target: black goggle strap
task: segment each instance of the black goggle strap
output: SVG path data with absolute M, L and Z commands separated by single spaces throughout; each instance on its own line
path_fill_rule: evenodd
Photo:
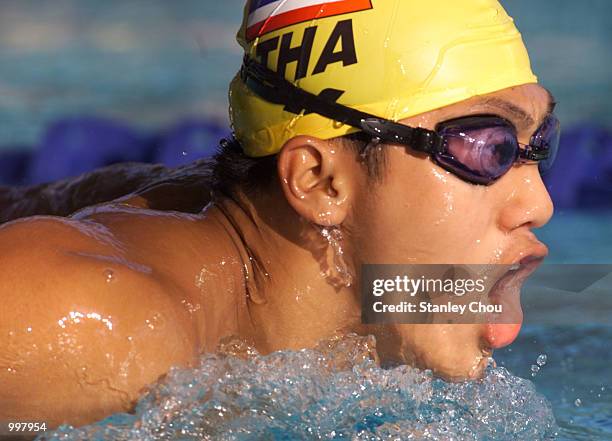
M 557 138 L 559 136 L 560 128 L 560 124 L 557 118 L 551 113 L 546 118 L 540 127 L 532 137 L 530 144 L 526 146 L 524 150 L 521 150 L 521 158 L 534 161 L 540 161 L 548 159 L 556 153 L 550 150 L 558 148 L 558 138 L 555 145 L 550 145 L 550 141 L 543 136 L 540 131 L 551 134 L 543 128 L 548 128 L 551 123 L 554 127 L 553 138 Z
M 529 161 L 538 161 L 536 162 L 542 161 L 548 159 L 551 153 L 547 148 L 543 149 L 536 149 L 531 146 L 524 146 L 527 147 L 523 149 L 519 149 L 519 158 Z
M 342 105 L 336 102 L 344 92 L 334 89 L 324 89 L 318 96 L 297 87 L 263 65 L 245 56 L 240 72 L 240 77 L 249 89 L 267 101 L 274 104 L 285 105 L 284 110 L 296 114 L 306 114 L 315 113 L 341 123 L 346 124 L 361 130 L 374 138 L 409 146 L 416 150 L 428 153 L 444 153 L 446 147 L 444 139 L 437 132 L 421 128 L 414 128 Z M 550 154 L 547 149 L 535 148 L 531 146 L 525 149 L 520 149 L 519 156 L 525 160 L 539 161 L 547 159 Z
M 297 114 L 306 114 L 315 113 L 341 123 L 349 125 L 363 131 L 372 137 L 409 146 L 417 150 L 429 153 L 435 153 L 443 151 L 443 140 L 436 132 L 420 128 L 414 128 L 375 116 L 340 104 L 336 102 L 344 92 L 334 89 L 325 89 L 318 96 L 297 87 L 261 64 L 245 56 L 240 73 L 241 78 L 248 88 L 265 100 L 274 104 L 284 104 L 286 111 Z

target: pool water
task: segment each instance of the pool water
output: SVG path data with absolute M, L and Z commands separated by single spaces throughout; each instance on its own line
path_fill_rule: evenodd
M 433 378 L 430 373 L 403 366 L 387 369 L 379 369 L 372 360 L 373 337 L 346 336 L 342 339 L 323 343 L 317 349 L 294 352 L 277 352 L 263 357 L 252 352 L 246 359 L 230 355 L 211 355 L 203 357 L 200 367 L 194 370 L 175 370 L 140 402 L 135 415 L 118 414 L 96 425 L 75 430 L 65 427 L 49 439 L 166 439 L 276 440 L 329 439 L 346 440 L 413 439 L 435 440 L 446 439 L 482 439 L 519 440 L 552 439 L 557 430 L 550 405 L 535 389 L 532 383 L 511 374 L 503 367 L 491 368 L 483 381 L 450 384 Z
M 537 391 L 545 396 L 552 406 L 559 429 L 559 440 L 612 440 L 612 354 L 609 349 L 609 344 L 612 339 L 612 326 L 585 326 L 559 327 L 530 326 L 524 329 L 518 339 L 512 346 L 496 352 L 495 358 L 499 365 L 505 367 L 514 374 L 532 381 Z M 541 366 L 537 365 L 538 357 L 546 362 Z
M 530 379 L 536 388 L 550 401 L 559 429 L 559 440 L 612 440 L 612 354 L 608 348 L 612 339 L 612 326 L 589 324 L 588 316 L 583 318 L 581 326 L 563 326 L 565 315 L 560 315 L 557 320 L 558 326 L 525 326 L 514 344 L 495 353 L 495 359 L 515 375 Z M 550 247 L 548 262 L 566 264 L 595 264 L 612 263 L 612 212 L 583 212 L 559 211 L 546 226 L 537 232 L 540 239 Z M 537 362 L 539 355 L 545 356 L 546 363 L 540 367 Z M 537 373 L 532 372 L 534 364 L 539 368 Z
M 612 338 L 612 327 L 581 320 L 582 325 L 563 326 L 563 316 L 558 316 L 557 325 L 526 325 L 515 343 L 494 353 L 496 367 L 489 365 L 484 380 L 453 384 L 432 377 L 430 372 L 403 366 L 382 369 L 372 362 L 375 342 L 372 337 L 351 336 L 322 343 L 316 350 L 284 351 L 262 356 L 237 342 L 226 343 L 219 354 L 203 356 L 199 367 L 191 370 L 174 370 L 141 399 L 134 414 L 116 414 L 94 425 L 78 428 L 65 426 L 41 439 L 66 440 L 139 440 L 143 439 L 286 440 L 317 439 L 358 440 L 579 440 L 600 441 L 612 439 L 612 352 L 608 349 Z M 604 213 L 558 213 L 551 223 L 538 234 L 551 248 L 550 261 L 560 263 L 610 263 L 612 259 L 612 215 Z
M 355 337 L 320 345 L 319 349 L 296 352 L 278 352 L 264 357 L 252 354 L 246 359 L 226 354 L 204 356 L 198 369 L 173 371 L 140 401 L 135 414 L 116 414 L 96 424 L 76 429 L 66 426 L 44 438 L 55 440 L 139 440 L 147 439 L 284 440 L 314 439 L 361 440 L 413 439 L 424 440 L 612 440 L 612 358 L 602 345 L 612 337 L 612 329 L 586 327 L 582 329 L 526 329 L 518 342 L 495 357 L 499 367 L 489 367 L 486 377 L 479 381 L 453 384 L 432 378 L 430 373 L 404 366 L 387 369 L 377 368 L 370 358 L 373 338 Z M 533 377 L 531 372 L 540 357 L 540 371 Z

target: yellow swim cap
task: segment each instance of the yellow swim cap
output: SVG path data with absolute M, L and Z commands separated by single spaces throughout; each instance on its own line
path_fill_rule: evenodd
M 328 94 L 339 104 L 386 119 L 396 121 L 483 94 L 522 84 L 537 82 L 537 77 L 532 73 L 527 52 L 520 34 L 498 0 L 249 0 L 246 5 L 243 23 L 237 38 L 244 49 L 246 59 L 255 60 L 299 88 L 315 95 Z M 235 134 L 248 156 L 259 157 L 277 153 L 288 140 L 299 135 L 311 135 L 325 140 L 359 130 L 315 113 L 293 112 L 285 105 L 265 100 L 246 85 L 238 74 L 230 85 L 230 116 Z

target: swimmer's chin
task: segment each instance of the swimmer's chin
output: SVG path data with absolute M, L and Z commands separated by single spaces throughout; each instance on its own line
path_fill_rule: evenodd
M 416 354 L 412 351 L 407 350 L 388 353 L 378 351 L 382 366 L 389 366 L 407 365 L 424 371 L 428 371 L 432 373 L 434 377 L 439 378 L 447 382 L 463 382 L 481 379 L 485 376 L 487 367 L 492 360 L 493 348 L 486 345 L 483 340 L 479 345 L 471 348 L 460 354 L 452 351 L 443 354 L 432 351 L 426 351 Z M 447 356 L 451 354 L 455 356 Z
M 441 367 L 430 369 L 436 377 L 443 379 L 444 381 L 453 383 L 478 380 L 484 378 L 487 366 L 492 362 L 495 366 L 495 362 L 491 359 L 493 352 L 491 349 L 483 349 L 482 354 L 475 357 L 473 363 L 469 363 L 462 367 L 457 366 L 449 367 Z

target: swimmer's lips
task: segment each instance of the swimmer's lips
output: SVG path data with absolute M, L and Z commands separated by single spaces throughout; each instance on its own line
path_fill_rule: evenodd
M 538 255 L 531 255 L 521 260 L 518 264 L 518 268 L 514 268 L 517 264 L 512 265 L 512 268 L 505 273 L 495 284 L 492 288 L 489 294 L 489 298 L 492 304 L 502 305 L 504 311 L 500 316 L 491 315 L 487 318 L 491 321 L 485 325 L 484 338 L 488 347 L 495 349 L 509 345 L 516 339 L 522 326 L 523 314 L 520 301 L 520 290 L 524 282 L 539 266 L 542 262 L 546 253 Z

